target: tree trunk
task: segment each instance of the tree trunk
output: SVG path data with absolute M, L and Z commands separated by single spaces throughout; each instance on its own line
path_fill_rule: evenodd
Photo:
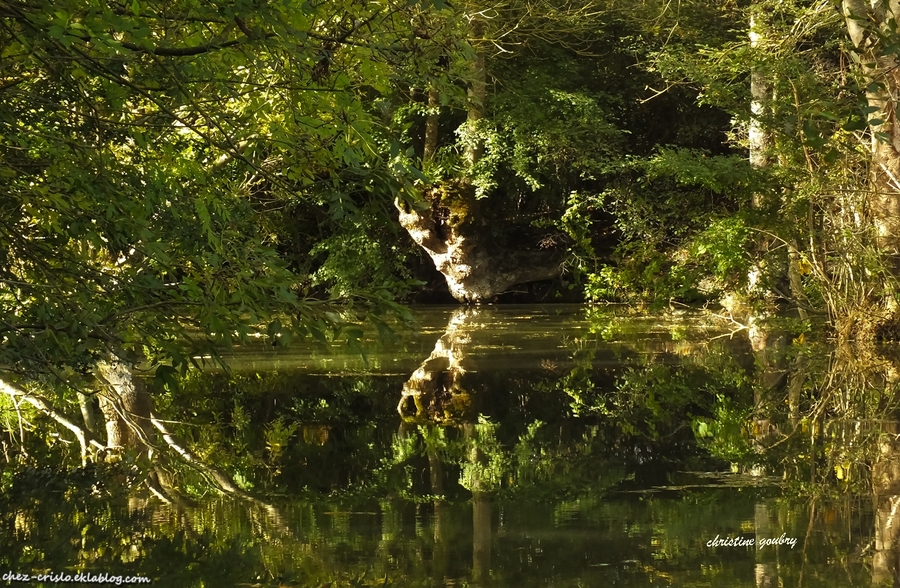
M 758 64 L 754 64 L 750 73 L 750 91 L 751 97 L 748 133 L 749 163 L 754 167 L 768 167 L 771 162 L 770 153 L 773 141 L 771 132 L 763 120 L 770 110 L 772 88 L 768 74 L 762 70 Z M 753 253 L 755 260 L 748 275 L 748 295 L 755 300 L 771 298 L 772 294 L 766 286 L 767 281 L 763 261 L 768 249 L 767 238 L 761 236 L 756 239 Z M 764 41 L 763 26 L 757 17 L 751 15 L 749 30 L 750 48 L 755 52 L 760 50 L 760 45 Z M 753 193 L 752 204 L 753 209 L 762 209 L 765 205 L 762 193 Z
M 78 392 L 77 394 L 80 408 L 84 422 L 86 430 L 93 434 L 97 434 L 97 429 L 95 413 L 93 401 L 93 396 Z
M 423 155 L 423 162 L 428 162 L 432 161 L 436 153 L 438 146 L 439 134 L 439 118 L 440 98 L 439 93 L 434 87 L 428 90 L 428 101 L 427 99 L 428 112 L 426 120 Z
M 771 74 L 757 64 L 751 69 L 750 82 L 751 102 L 750 106 L 751 116 L 748 130 L 749 160 L 752 167 L 763 168 L 770 166 L 773 161 L 774 134 L 765 121 L 766 117 L 771 115 L 771 104 L 774 99 L 774 89 Z M 802 283 L 798 267 L 800 262 L 800 258 L 796 245 L 792 243 L 787 248 L 786 270 L 791 298 L 797 303 L 800 316 L 805 321 L 808 317 L 807 312 L 801 305 L 804 298 Z M 774 293 L 767 290 L 763 285 L 767 281 L 778 281 L 784 274 L 780 264 L 770 265 L 769 276 L 765 279 L 762 264 L 758 262 L 752 269 L 749 277 L 750 295 L 769 299 Z M 765 50 L 765 25 L 760 18 L 752 15 L 750 19 L 749 36 L 751 49 L 757 52 Z M 766 243 L 767 238 L 761 237 L 757 241 L 757 255 L 761 257 L 769 252 L 771 245 Z M 761 193 L 754 193 L 752 200 L 753 209 L 762 209 L 766 206 Z
M 444 275 L 451 295 L 459 301 L 476 303 L 490 300 L 515 285 L 555 278 L 561 271 L 563 256 L 557 251 L 543 251 L 511 250 L 491 247 L 485 234 L 486 228 L 473 226 L 477 216 L 472 210 L 477 204 L 456 193 L 445 197 L 433 190 L 430 196 L 431 208 L 424 211 L 416 209 L 407 202 L 398 200 L 399 221 L 418 245 L 423 248 L 433 261 L 437 270 Z
M 900 33 L 896 19 L 900 17 L 900 1 L 879 2 L 870 7 L 862 0 L 843 0 L 842 4 L 849 35 L 859 57 L 860 67 L 867 85 L 866 101 L 870 109 L 869 119 L 872 135 L 871 143 L 870 190 L 869 207 L 875 231 L 877 244 L 889 269 L 895 278 L 898 274 L 900 255 L 900 122 L 897 117 L 896 98 L 900 89 L 900 64 L 894 54 L 882 54 L 880 36 L 893 42 Z
M 472 176 L 475 167 L 485 151 L 481 139 L 470 138 L 465 147 L 465 156 L 468 166 L 468 174 L 459 180 L 432 187 L 426 191 L 427 208 L 416 208 L 399 198 L 395 203 L 399 211 L 399 221 L 413 239 L 432 259 L 437 270 L 445 276 L 450 292 L 458 301 L 476 303 L 489 300 L 515 285 L 554 278 L 560 274 L 562 256 L 556 252 L 500 249 L 490 242 L 488 220 L 482 217 Z M 487 72 L 484 53 L 479 47 L 486 26 L 481 18 L 473 18 L 469 35 L 476 50 L 471 66 L 467 105 L 467 125 L 477 138 L 477 123 L 486 117 Z M 423 161 L 430 161 L 438 146 L 438 120 L 436 109 L 439 104 L 439 96 L 435 90 L 429 90 L 429 116 L 427 120 Z
M 767 167 L 771 162 L 772 135 L 762 121 L 769 109 L 772 96 L 772 86 L 768 74 L 762 71 L 758 66 L 754 66 L 750 75 L 751 87 L 751 117 L 748 130 L 750 164 L 755 167 Z M 758 50 L 763 38 L 762 26 L 756 17 L 751 16 L 749 36 L 751 49 Z M 754 198 L 754 206 L 758 208 L 761 206 L 760 195 L 756 194 Z
M 900 514 L 900 452 L 896 441 L 897 427 L 896 423 L 888 423 L 889 430 L 883 435 L 878 448 L 879 454 L 872 468 L 872 481 L 875 512 L 875 541 L 872 568 L 872 586 L 895 585 L 900 575 Z
M 107 448 L 111 450 L 134 449 L 144 454 L 149 451 L 148 442 L 154 437 L 150 423 L 151 400 L 143 382 L 133 377 L 132 366 L 115 357 L 109 359 L 97 364 L 98 375 L 109 386 L 100 397 L 100 407 L 106 421 Z

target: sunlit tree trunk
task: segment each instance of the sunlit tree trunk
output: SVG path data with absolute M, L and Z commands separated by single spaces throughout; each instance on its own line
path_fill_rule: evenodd
M 872 586 L 896 585 L 900 578 L 900 450 L 894 438 L 897 432 L 897 423 L 886 424 L 891 429 L 882 436 L 878 449 L 878 455 L 872 469 L 872 483 L 874 495 L 875 521 L 875 550 L 872 567 Z
M 400 223 L 415 241 L 431 258 L 437 270 L 444 275 L 451 295 L 461 302 L 487 302 L 515 285 L 554 278 L 560 274 L 562 258 L 557 252 L 502 250 L 492 244 L 490 236 L 490 220 L 482 217 L 473 176 L 476 167 L 484 152 L 484 144 L 478 132 L 479 124 L 487 115 L 487 65 L 483 48 L 485 32 L 484 15 L 474 13 L 470 18 L 469 36 L 475 52 L 471 62 L 468 82 L 465 157 L 468 169 L 464 176 L 427 188 L 425 196 L 427 207 L 417 208 L 402 200 L 396 200 Z M 423 160 L 429 161 L 436 151 L 438 143 L 438 119 L 430 113 L 427 119 Z M 433 102 L 439 103 L 439 97 L 433 89 L 429 94 L 429 113 L 434 112 Z
M 100 397 L 100 406 L 106 420 L 107 448 L 111 450 L 136 449 L 139 453 L 148 454 L 148 443 L 152 438 L 153 430 L 150 424 L 151 401 L 147 389 L 143 382 L 133 377 L 133 369 L 131 365 L 115 357 L 111 356 L 108 360 L 97 363 L 97 371 L 103 382 L 107 383 L 107 388 Z
M 770 154 L 772 143 L 771 132 L 763 121 L 770 107 L 772 90 L 769 75 L 763 71 L 758 63 L 754 63 L 750 76 L 750 87 L 751 99 L 748 132 L 749 160 L 752 167 L 767 167 L 770 163 Z M 748 276 L 748 287 L 750 296 L 754 298 L 765 298 L 768 293 L 763 285 L 766 281 L 763 270 L 762 258 L 767 248 L 765 237 L 757 237 L 755 247 L 756 262 L 752 266 Z M 751 15 L 749 30 L 750 49 L 755 53 L 764 42 L 763 27 L 756 15 Z M 755 192 L 752 199 L 752 206 L 756 209 L 764 208 L 763 195 Z
M 843 0 L 842 6 L 849 35 L 859 58 L 859 66 L 867 84 L 866 101 L 870 110 L 869 119 L 871 134 L 870 150 L 871 154 L 869 208 L 876 235 L 876 241 L 885 262 L 895 278 L 900 272 L 900 181 L 900 122 L 897 115 L 897 98 L 900 94 L 900 64 L 894 52 L 882 53 L 882 44 L 896 43 L 899 34 L 900 1 L 876 2 L 869 4 L 862 0 Z M 886 298 L 890 312 L 896 313 L 896 304 L 889 294 Z
M 770 123 L 766 119 L 771 117 L 774 98 L 774 87 L 772 75 L 757 61 L 750 71 L 750 120 L 748 128 L 749 160 L 752 167 L 765 168 L 773 163 L 774 134 Z M 787 246 L 787 270 L 788 284 L 793 300 L 801 305 L 803 298 L 803 289 L 799 271 L 800 256 L 795 242 L 789 242 Z M 757 263 L 751 270 L 748 280 L 751 296 L 767 297 L 771 294 L 765 290 L 764 282 L 780 277 L 776 275 L 765 276 L 766 273 L 773 274 L 773 269 L 764 270 L 762 263 Z M 751 14 L 749 29 L 750 48 L 754 53 L 765 52 L 766 27 L 759 15 Z M 760 257 L 768 251 L 770 244 L 766 243 L 768 237 L 758 237 L 757 242 L 757 250 Z M 767 204 L 760 192 L 753 194 L 752 204 L 755 209 L 763 209 Z M 806 310 L 798 305 L 800 318 L 808 319 Z M 776 248 L 781 249 L 780 242 Z
M 752 166 L 757 167 L 767 167 L 771 162 L 772 134 L 763 121 L 768 113 L 772 96 L 772 86 L 769 74 L 761 69 L 758 65 L 754 65 L 750 76 L 751 108 L 751 116 L 748 129 L 749 149 L 749 159 Z M 756 16 L 751 16 L 749 35 L 751 49 L 758 50 L 763 42 L 763 27 Z M 758 208 L 762 205 L 760 194 L 755 194 L 754 199 L 754 206 Z
M 80 407 L 86 430 L 93 434 L 97 434 L 97 426 L 93 400 L 92 396 L 79 392 L 77 392 Z

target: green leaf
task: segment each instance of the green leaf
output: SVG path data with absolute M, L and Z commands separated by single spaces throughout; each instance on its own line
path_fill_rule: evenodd
M 169 390 L 175 390 L 178 386 L 178 372 L 174 367 L 167 365 L 161 365 L 157 367 L 154 377 L 155 380 L 159 386 L 164 387 Z

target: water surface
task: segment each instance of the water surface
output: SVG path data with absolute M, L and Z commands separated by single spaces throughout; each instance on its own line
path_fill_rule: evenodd
M 88 572 L 143 576 L 158 586 L 560 586 L 824 586 L 868 586 L 897 581 L 897 531 L 886 515 L 900 500 L 900 476 L 892 384 L 823 346 L 774 329 L 763 348 L 752 349 L 745 332 L 708 314 L 683 312 L 642 315 L 626 308 L 559 305 L 416 309 L 417 332 L 400 331 L 392 344 L 367 335 L 364 357 L 342 345 L 297 344 L 283 350 L 260 344 L 223 351 L 231 371 L 213 368 L 187 375 L 176 392 L 154 391 L 153 400 L 171 435 L 155 438 L 155 458 L 127 452 L 120 463 L 77 466 L 53 422 L 36 422 L 29 441 L 16 444 L 10 435 L 4 480 L 0 573 Z M 754 546 L 717 545 L 715 539 L 752 542 Z

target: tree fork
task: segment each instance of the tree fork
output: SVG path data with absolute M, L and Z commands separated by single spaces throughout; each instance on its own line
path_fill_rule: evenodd
M 469 34 L 476 51 L 470 66 L 471 73 L 467 95 L 467 127 L 470 134 L 464 153 L 469 172 L 462 178 L 429 188 L 426 192 L 427 207 L 417 208 L 407 201 L 395 200 L 400 223 L 418 245 L 424 249 L 432 259 L 437 270 L 444 275 L 451 293 L 459 302 L 476 303 L 490 300 L 515 285 L 558 277 L 561 269 L 562 255 L 556 252 L 507 250 L 493 246 L 487 234 L 489 222 L 482 214 L 473 179 L 474 169 L 484 153 L 484 143 L 479 137 L 478 123 L 486 117 L 487 75 L 485 56 L 479 45 L 485 34 L 485 24 L 479 16 L 471 19 Z M 428 91 L 428 115 L 426 122 L 423 163 L 433 160 L 438 145 L 440 96 L 435 88 Z

